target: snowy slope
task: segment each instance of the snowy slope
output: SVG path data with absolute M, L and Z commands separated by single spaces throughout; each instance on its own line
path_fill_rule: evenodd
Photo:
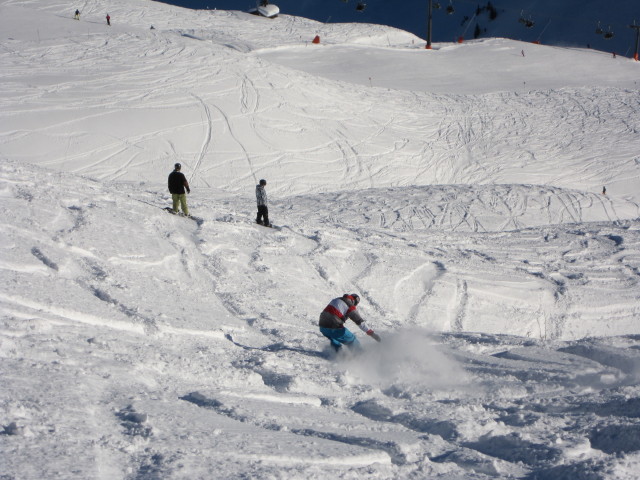
M 489 234 L 423 233 L 347 223 L 353 207 L 346 204 L 334 221 L 300 217 L 317 206 L 302 199 L 295 203 L 298 216 L 286 208 L 273 209 L 277 219 L 294 226 L 271 232 L 246 221 L 253 211 L 243 198 L 212 196 L 193 205 L 206 219 L 203 224 L 163 213 L 161 198 L 126 185 L 111 186 L 22 164 L 4 163 L 2 171 L 3 278 L 1 343 L 3 388 L 1 392 L 3 473 L 17 478 L 317 478 L 374 475 L 379 478 L 500 478 L 536 475 L 532 478 L 633 478 L 637 469 L 638 321 L 637 281 L 640 258 L 640 224 L 580 224 Z M 382 350 L 367 342 L 365 357 L 333 359 L 315 328 L 316 314 L 333 294 L 356 289 L 364 295 L 362 311 L 383 337 Z
M 76 6 L 64 0 L 0 1 L 0 199 L 0 308 L 0 477 L 20 479 L 293 478 L 634 479 L 639 466 L 640 274 L 638 65 L 632 61 L 496 39 L 466 44 L 440 44 L 426 53 L 407 32 L 370 25 L 324 25 L 285 14 L 272 22 L 237 12 L 197 12 L 141 0 L 110 2 L 111 27 L 105 26 L 103 3 L 86 1 L 79 21 L 70 19 Z M 332 297 L 353 291 L 362 295 L 361 313 L 384 339 L 380 345 L 355 330 L 366 349 L 361 356 L 333 355 L 316 328 L 318 314 Z M 179 160 L 193 187 L 188 202 L 198 221 L 167 214 L 166 175 Z M 267 177 L 271 218 L 281 229 L 268 230 L 253 223 L 255 181 Z M 469 69 L 493 76 L 490 86 L 470 79 Z M 420 74 L 431 65 L 442 73 L 428 81 Z M 311 46 L 309 27 L 324 40 Z M 361 71 L 363 55 L 373 73 Z
M 397 49 L 417 69 L 427 70 L 434 55 L 448 72 L 434 77 L 413 74 L 396 81 L 403 92 L 387 89 L 406 70 L 392 64 L 393 75 L 378 68 L 363 73 L 353 59 L 361 56 L 360 49 L 339 53 L 344 82 L 330 82 L 318 76 L 309 77 L 243 52 L 288 43 L 298 64 L 301 44 L 310 52 L 309 21 L 285 16 L 268 25 L 269 36 L 257 29 L 267 20 L 241 13 L 186 11 L 182 20 L 166 6 L 157 13 L 142 8 L 140 15 L 127 14 L 132 27 L 118 26 L 119 11 L 115 5 L 111 12 L 113 26 L 97 25 L 102 15 L 86 7 L 86 23 L 62 18 L 69 10 L 59 7 L 52 19 L 58 29 L 22 28 L 19 21 L 27 15 L 11 6 L 4 8 L 3 29 L 10 36 L 4 53 L 6 94 L 1 115 L 4 154 L 100 179 L 138 180 L 164 184 L 165 170 L 177 160 L 183 162 L 194 185 L 245 191 L 266 175 L 277 194 L 435 183 L 538 183 L 599 192 L 606 183 L 612 193 L 634 194 L 626 168 L 637 178 L 638 129 L 636 81 L 639 64 L 628 60 L 610 61 L 613 70 L 603 70 L 600 55 L 574 53 L 547 47 L 524 52 L 520 43 L 496 41 L 469 47 L 490 59 L 476 64 L 505 66 L 494 77 L 490 91 L 479 80 L 457 87 L 466 76 L 457 73 L 470 66 L 468 49 L 449 45 L 435 52 L 413 51 L 411 35 L 381 27 L 320 25 L 322 38 L 328 31 L 334 42 L 406 45 Z M 388 49 L 369 48 L 368 55 L 374 63 L 388 64 Z M 545 79 L 551 70 L 566 70 L 556 83 Z M 310 62 L 335 66 L 335 61 L 321 54 Z M 26 54 L 11 53 L 15 42 L 26 45 Z M 562 83 L 574 71 L 585 81 Z M 375 87 L 366 89 L 352 84 L 366 82 L 369 77 Z M 550 58 L 548 70 L 540 70 L 544 58 Z M 583 63 L 595 62 L 592 71 L 585 71 Z M 603 91 L 594 82 L 616 87 Z M 569 135 L 552 135 L 561 126 Z M 296 165 L 305 164 L 303 179 Z M 478 71 L 479 78 L 486 77 L 486 68 Z

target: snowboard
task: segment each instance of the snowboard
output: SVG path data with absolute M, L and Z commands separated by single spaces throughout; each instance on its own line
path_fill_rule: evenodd
M 185 218 L 188 218 L 194 221 L 199 225 L 201 225 L 204 221 L 202 218 L 191 215 L 187 216 L 182 213 L 175 213 L 171 207 L 165 207 L 164 210 L 173 215 Z
M 275 224 L 265 225 L 261 224 L 256 222 L 255 224 L 258 226 L 262 226 L 262 227 L 271 229 L 276 230 L 281 230 L 282 228 L 282 227 L 274 225 Z

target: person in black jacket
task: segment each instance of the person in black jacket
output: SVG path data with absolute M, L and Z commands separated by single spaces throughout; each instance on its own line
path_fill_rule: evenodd
M 174 170 L 168 177 L 168 187 L 172 196 L 173 206 L 173 213 L 178 213 L 178 207 L 180 204 L 183 214 L 189 217 L 189 213 L 185 191 L 186 189 L 186 193 L 190 193 L 190 188 L 187 180 L 185 176 L 181 171 L 181 163 L 175 163 Z

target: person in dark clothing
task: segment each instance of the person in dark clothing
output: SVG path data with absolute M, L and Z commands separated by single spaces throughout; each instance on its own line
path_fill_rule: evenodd
M 319 316 L 319 324 L 320 332 L 331 341 L 331 345 L 336 351 L 340 351 L 342 345 L 346 345 L 350 348 L 360 349 L 361 345 L 355 335 L 344 326 L 345 322 L 350 318 L 364 332 L 380 343 L 380 337 L 368 326 L 356 310 L 356 308 L 360 301 L 360 297 L 356 294 L 344 294 L 343 296 L 332 300 Z
M 168 177 L 168 187 L 172 196 L 173 206 L 173 213 L 178 213 L 178 207 L 180 204 L 183 214 L 188 217 L 189 215 L 185 191 L 190 194 L 190 189 L 189 184 L 185 176 L 181 171 L 181 163 L 175 163 L 174 170 Z
M 110 18 L 111 18 L 108 13 L 106 16 L 107 25 L 110 26 Z
M 76 9 L 74 18 L 77 20 L 80 20 L 80 11 L 77 9 Z
M 258 210 L 257 214 L 256 223 L 269 227 L 271 227 L 268 216 L 267 195 L 265 188 L 267 183 L 263 178 L 256 187 L 257 210 Z

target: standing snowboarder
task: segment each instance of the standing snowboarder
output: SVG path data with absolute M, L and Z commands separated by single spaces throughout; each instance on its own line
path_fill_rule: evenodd
M 332 347 L 339 352 L 343 344 L 351 348 L 359 349 L 361 346 L 358 340 L 353 333 L 344 326 L 345 322 L 350 319 L 356 323 L 361 330 L 380 343 L 380 338 L 365 322 L 356 310 L 356 308 L 360 301 L 360 297 L 356 294 L 344 294 L 343 296 L 332 300 L 319 316 L 319 324 L 320 332 L 330 340 Z
M 110 18 L 111 18 L 109 14 L 107 14 L 106 17 L 107 25 L 110 26 Z
M 77 20 L 80 20 L 80 11 L 77 9 L 76 9 L 74 18 Z
M 256 223 L 263 225 L 267 227 L 271 227 L 268 216 L 267 195 L 265 188 L 267 184 L 266 180 L 262 179 L 256 187 L 257 212 Z
M 178 213 L 178 207 L 180 204 L 183 214 L 186 216 L 190 216 L 187 204 L 187 200 L 185 192 L 190 193 L 190 189 L 189 184 L 185 176 L 181 171 L 181 164 L 177 162 L 174 166 L 174 171 L 169 174 L 168 181 L 168 188 L 172 196 L 173 206 L 173 213 Z

